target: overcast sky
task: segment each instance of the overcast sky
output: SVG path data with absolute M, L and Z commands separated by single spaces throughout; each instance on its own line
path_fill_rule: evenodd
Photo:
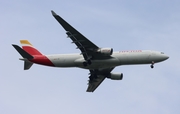
M 0 49 L 1 55 L 0 64 L 0 114 L 111 114 L 180 114 L 180 108 L 180 55 L 180 0 L 122 0 L 92 0 L 89 2 L 81 0 L 64 0 L 41 1 L 33 0 L 29 1 L 23 0 L 17 0 L 13 2 L 0 0 Z M 112 72 L 124 73 L 124 77 L 122 81 L 115 81 L 107 79 L 98 87 L 94 93 L 87 93 L 88 70 L 76 68 L 55 68 L 42 66 L 34 64 L 29 71 L 23 71 L 23 62 L 18 60 L 21 56 L 17 52 L 10 44 L 16 44 L 20 45 L 19 40 L 26 39 L 30 41 L 38 50 L 44 54 L 76 53 L 80 53 L 67 37 L 63 28 L 58 23 L 51 14 L 50 10 L 53 10 L 62 17 L 90 40 L 100 47 L 112 47 L 115 51 L 147 49 L 161 51 L 170 56 L 168 60 L 161 63 L 155 64 L 155 68 L 151 69 L 149 65 L 118 66 Z

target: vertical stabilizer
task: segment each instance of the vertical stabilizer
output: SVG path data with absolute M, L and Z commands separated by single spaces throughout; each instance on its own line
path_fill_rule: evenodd
M 31 55 L 43 55 L 35 48 L 34 48 L 32 44 L 27 40 L 20 40 L 20 42 L 22 46 L 23 50 L 24 50 L 30 54 Z
M 27 52 L 17 45 L 13 45 L 15 44 L 11 45 L 16 49 L 23 58 L 24 59 L 19 59 L 24 61 L 24 70 L 27 70 L 34 64 L 28 60 L 32 60 L 34 57 Z

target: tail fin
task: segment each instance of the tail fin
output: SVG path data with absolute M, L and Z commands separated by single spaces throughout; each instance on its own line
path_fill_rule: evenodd
M 34 64 L 27 59 L 33 59 L 34 57 L 21 48 L 17 45 L 12 44 L 12 45 L 19 53 L 24 59 L 22 59 L 24 62 L 24 70 L 27 70 Z
M 19 59 L 24 61 L 24 70 L 27 70 L 34 64 L 30 61 L 28 60 L 35 58 L 32 56 L 37 55 L 42 55 L 38 50 L 33 47 L 31 43 L 27 40 L 20 40 L 20 42 L 22 46 L 22 48 L 17 45 L 12 44 L 14 45 L 12 45 L 20 54 L 23 58 L 24 59 Z
M 27 40 L 20 40 L 20 42 L 22 46 L 23 50 L 24 50 L 30 54 L 31 55 L 43 55 L 35 48 L 34 48 L 32 44 Z

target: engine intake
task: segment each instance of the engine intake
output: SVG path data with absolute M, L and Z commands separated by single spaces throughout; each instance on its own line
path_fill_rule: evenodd
M 122 80 L 123 78 L 123 73 L 118 74 L 114 73 L 111 73 L 106 77 L 111 79 L 114 80 Z
M 97 51 L 97 52 L 108 56 L 111 55 L 112 55 L 113 51 L 113 49 L 111 48 L 99 48 Z

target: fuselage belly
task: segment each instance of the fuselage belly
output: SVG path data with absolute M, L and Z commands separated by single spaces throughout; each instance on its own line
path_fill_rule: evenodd
M 115 67 L 121 65 L 125 65 L 142 64 L 150 64 L 153 62 L 160 62 L 166 59 L 166 56 L 162 54 L 159 52 L 147 50 L 143 51 L 137 51 L 133 52 L 133 51 L 118 52 L 114 52 L 111 56 L 112 57 L 107 59 L 91 60 L 92 64 L 85 67 L 82 63 L 85 62 L 85 61 L 82 55 L 78 54 L 66 54 L 50 55 L 45 56 L 53 63 L 55 67 L 76 67 L 88 69 L 95 69 L 104 68 Z

